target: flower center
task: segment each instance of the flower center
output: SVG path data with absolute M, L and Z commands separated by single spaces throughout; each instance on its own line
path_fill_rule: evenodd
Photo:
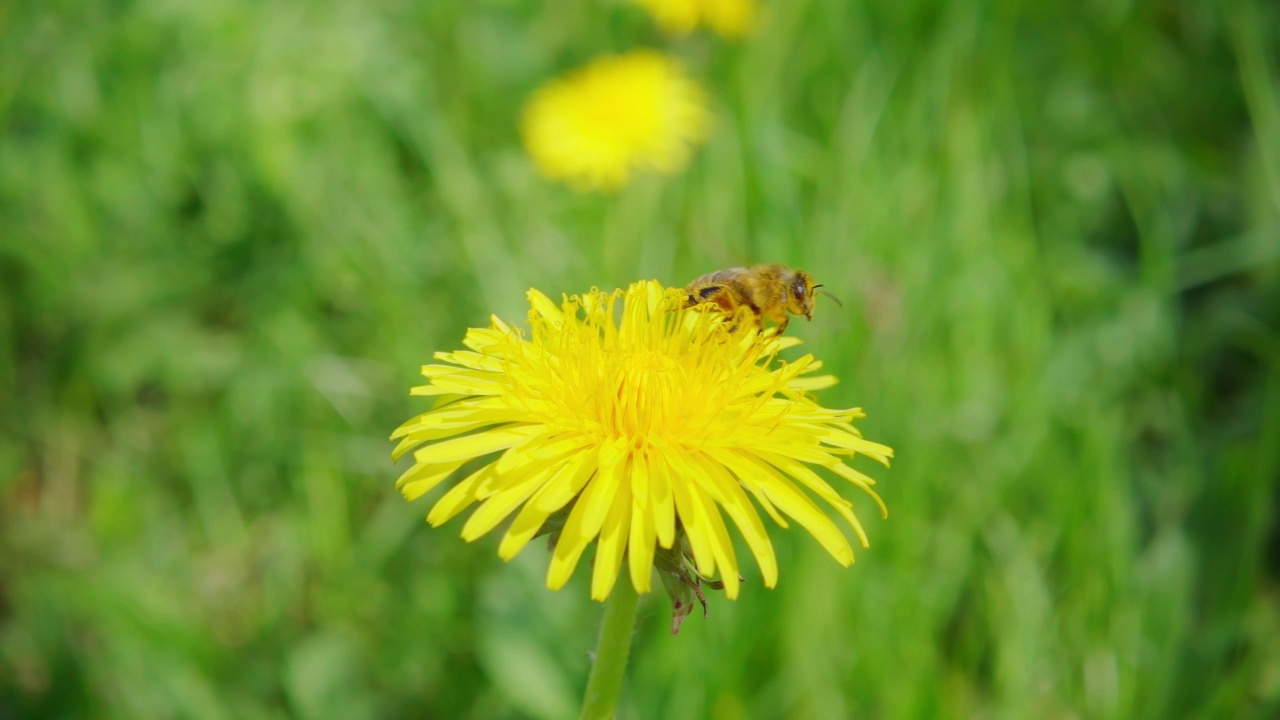
M 606 396 L 601 398 L 606 407 L 600 418 L 603 429 L 608 436 L 623 441 L 627 446 L 637 449 L 643 448 L 654 433 L 661 433 L 667 427 L 672 397 L 679 397 L 683 379 L 679 366 L 672 358 L 649 350 L 630 352 L 615 365 L 617 369 L 613 378 L 600 388 Z

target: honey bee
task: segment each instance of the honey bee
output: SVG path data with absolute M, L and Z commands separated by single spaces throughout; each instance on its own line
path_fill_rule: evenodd
M 720 270 L 705 274 L 688 284 L 685 289 L 687 293 L 685 308 L 703 304 L 713 304 L 727 313 L 734 313 L 741 307 L 749 308 L 754 315 L 757 327 L 762 327 L 762 319 L 768 319 L 777 323 L 778 334 L 785 330 L 791 314 L 802 315 L 808 320 L 812 319 L 815 293 L 825 295 L 840 305 L 839 299 L 820 289 L 824 286 L 814 283 L 810 273 L 778 264 L 762 264 L 747 268 L 739 267 Z

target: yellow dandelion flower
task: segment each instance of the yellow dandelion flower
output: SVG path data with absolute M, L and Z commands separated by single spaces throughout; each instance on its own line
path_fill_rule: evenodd
M 755 0 L 632 0 L 635 4 L 644 8 L 664 31 L 673 34 L 687 34 L 700 25 L 708 25 L 723 37 L 734 38 L 744 36 L 754 28 L 757 18 L 758 8 Z
M 778 350 L 800 344 L 796 339 L 758 331 L 723 314 L 683 308 L 685 292 L 648 281 L 609 293 L 594 291 L 556 303 L 532 289 L 529 337 L 494 316 L 490 328 L 468 330 L 463 343 L 469 350 L 435 354 L 440 363 L 421 368 L 429 383 L 412 389 L 411 395 L 440 397 L 444 404 L 403 424 L 393 435 L 395 459 L 416 448 L 415 463 L 396 483 L 409 501 L 424 495 L 478 457 L 484 460 L 436 501 L 426 520 L 436 527 L 478 502 L 460 533 L 469 542 L 484 535 L 515 514 L 499 545 L 499 556 L 509 560 L 550 525 L 558 533 L 547 577 L 548 588 L 559 589 L 567 582 L 589 544 L 596 544 L 591 596 L 599 601 L 609 596 L 625 560 L 636 591 L 649 591 L 656 556 L 685 546 L 701 578 L 719 576 L 730 599 L 739 591 L 739 564 L 722 511 L 733 521 L 759 565 L 765 586 L 774 587 L 778 572 L 774 549 L 756 506 L 785 528 L 788 516 L 810 533 L 842 566 L 853 563 L 853 552 L 844 534 L 810 496 L 820 498 L 848 521 L 865 548 L 868 539 L 851 506 L 812 466 L 820 467 L 870 494 L 884 513 L 884 504 L 871 488 L 875 481 L 846 464 L 857 453 L 888 464 L 893 449 L 864 439 L 851 421 L 864 416 L 860 409 L 828 409 L 817 404 L 807 392 L 834 384 L 832 375 L 812 375 L 822 364 L 810 354 L 789 363 L 776 360 Z
M 670 175 L 682 170 L 689 161 L 692 145 L 706 138 L 710 117 L 705 92 L 675 61 L 653 50 L 643 50 L 622 55 L 602 57 L 563 78 L 553 81 L 534 92 L 525 109 L 521 127 L 525 145 L 536 166 L 549 178 L 565 181 L 582 190 L 611 190 L 623 186 L 635 169 L 649 169 Z

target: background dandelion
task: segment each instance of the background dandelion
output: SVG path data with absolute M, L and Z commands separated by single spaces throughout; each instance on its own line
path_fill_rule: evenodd
M 542 546 L 503 564 L 488 539 L 470 544 L 422 525 L 425 507 L 391 491 L 386 432 L 424 407 L 404 394 L 425 356 L 497 316 L 523 318 L 528 286 L 554 293 L 652 278 L 678 285 L 711 269 L 763 260 L 810 269 L 845 304 L 786 331 L 839 377 L 822 403 L 869 408 L 861 430 L 902 450 L 880 487 L 893 511 L 848 573 L 802 530 L 771 534 L 783 573 L 775 590 L 744 592 L 670 638 L 665 607 L 644 608 L 622 710 L 626 718 L 1273 717 L 1280 694 L 1275 495 L 1280 451 L 1280 267 L 1277 263 L 1280 7 L 1260 0 L 1143 2 L 768 2 L 769 25 L 732 44 L 701 31 L 677 42 L 717 107 L 716 128 L 680 175 L 640 174 L 613 195 L 579 193 L 537 175 L 517 130 L 524 102 L 549 77 L 661 36 L 642 10 L 611 3 L 7 2 L 0 19 L 0 717 L 564 718 L 576 711 L 600 614 L 584 565 L 561 593 L 546 592 Z
M 602 57 L 560 79 L 553 80 L 534 92 L 523 112 L 521 130 L 527 150 L 540 171 L 550 178 L 563 180 L 580 189 L 616 190 L 627 182 L 635 171 L 648 170 L 669 174 L 683 170 L 689 161 L 691 145 L 706 139 L 710 117 L 704 90 L 682 70 L 677 61 L 654 50 L 638 50 L 623 55 Z
M 677 34 L 687 33 L 702 25 L 707 26 L 726 38 L 741 38 L 755 27 L 759 10 L 756 0 L 632 0 L 635 4 L 644 8 L 664 31 Z

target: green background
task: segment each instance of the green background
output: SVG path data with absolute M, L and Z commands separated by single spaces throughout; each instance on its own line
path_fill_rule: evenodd
M 562 718 L 576 713 L 599 617 L 584 569 L 558 594 L 542 587 L 548 554 L 540 542 L 503 565 L 494 535 L 471 544 L 422 522 L 430 502 L 405 503 L 394 489 L 387 434 L 426 404 L 406 395 L 420 364 L 495 313 L 519 322 L 530 285 L 554 295 L 653 277 L 677 286 L 710 269 L 770 260 L 808 268 L 843 301 L 790 326 L 843 382 L 819 395 L 826 405 L 866 407 L 865 434 L 898 450 L 891 471 L 865 462 L 892 510 L 887 522 L 849 486 L 873 543 L 844 571 L 800 530 L 778 531 L 781 583 L 765 591 L 753 566 L 738 602 L 712 596 L 710 618 L 694 617 L 672 638 L 664 598 L 643 600 L 622 718 L 1046 717 L 1053 718 L 1274 717 L 1280 706 L 1280 112 L 1280 7 L 1265 1 L 773 1 L 760 31 L 741 43 L 702 33 L 670 41 L 636 8 L 616 2 L 57 1 L 0 4 L 0 718 Z M 715 135 L 679 178 L 643 178 L 615 196 L 583 195 L 539 179 L 521 150 L 515 126 L 523 100 L 536 85 L 599 54 L 643 46 L 673 50 L 714 96 Z

